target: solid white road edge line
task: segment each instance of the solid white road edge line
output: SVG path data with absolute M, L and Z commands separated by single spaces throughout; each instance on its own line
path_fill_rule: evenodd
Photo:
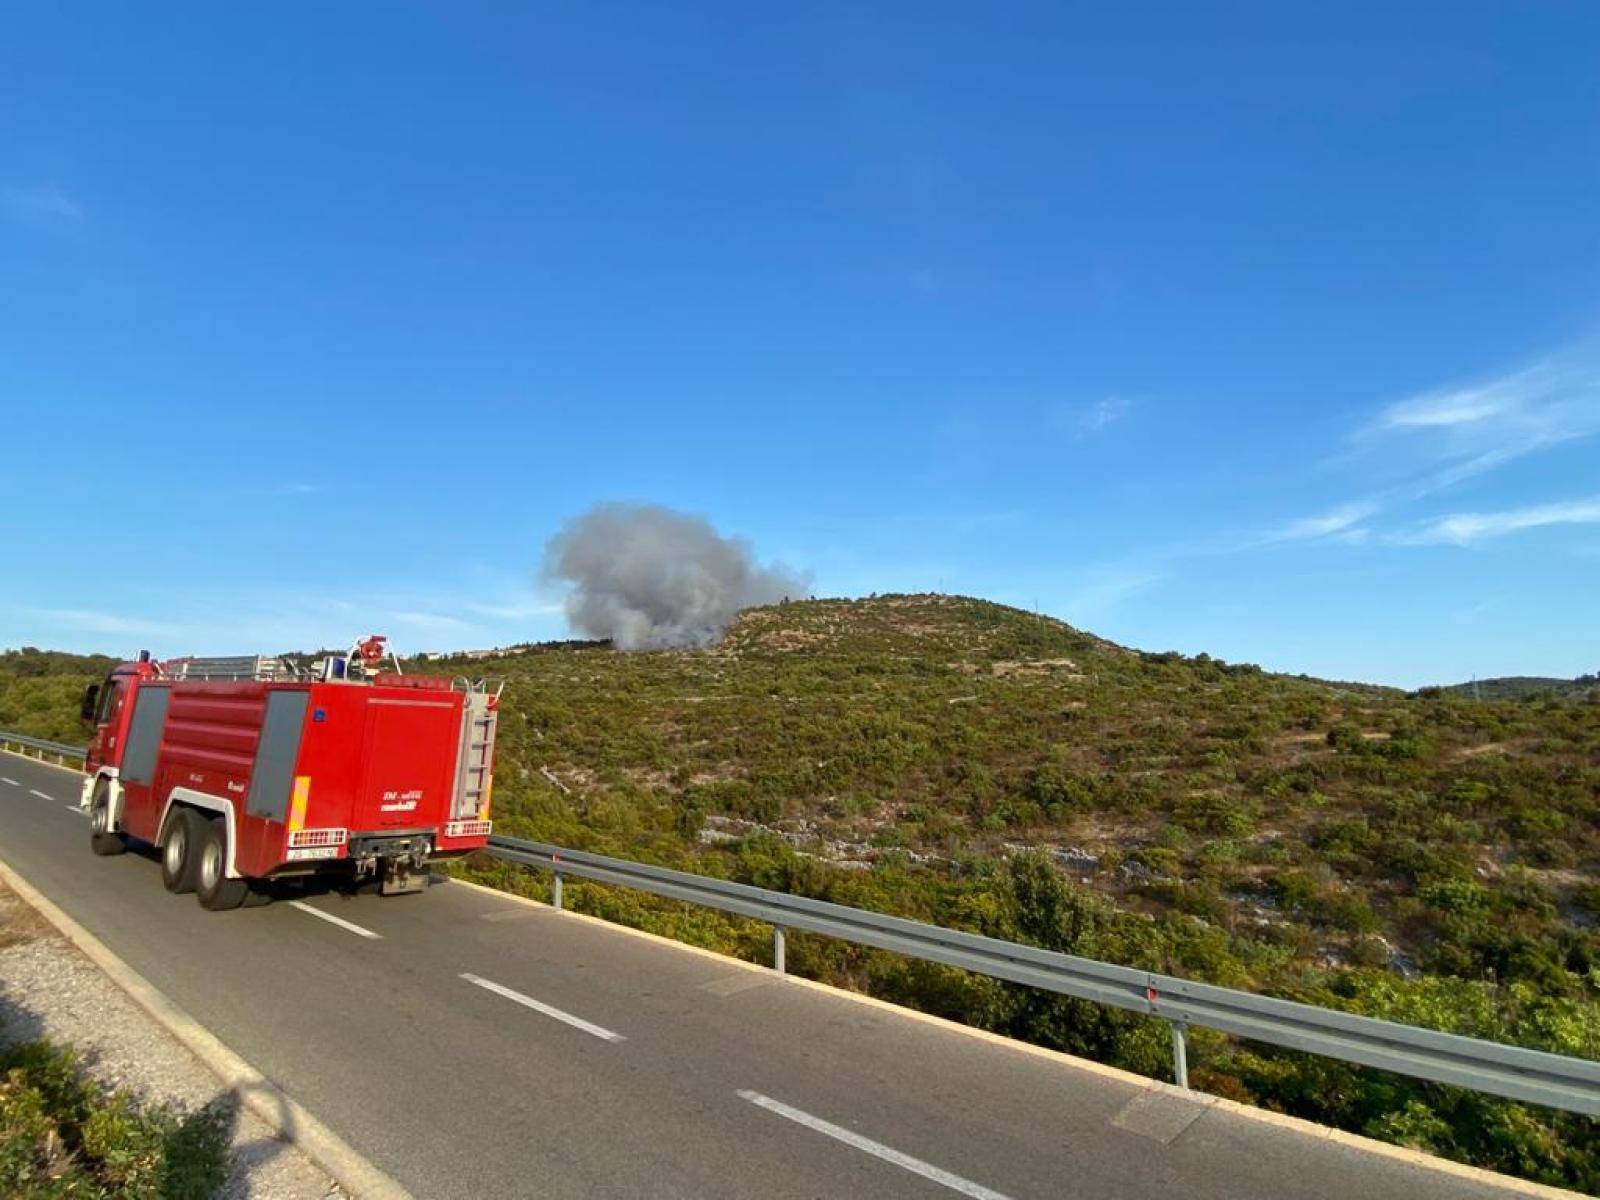
M 587 1021 L 499 984 L 471 973 L 461 973 L 460 978 L 521 1005 L 586 1032 L 596 1037 L 613 1042 L 625 1041 L 622 1035 Z
M 740 1090 L 737 1094 L 743 1099 L 783 1117 L 976 1200 L 1011 1200 L 1006 1195 L 980 1185 L 788 1105 L 751 1090 Z
M 320 910 L 304 902 L 296 900 L 289 902 L 289 906 L 312 915 L 367 939 L 380 939 L 382 935 L 337 916 Z
M 48 801 L 52 801 L 56 798 L 38 789 L 28 789 L 30 794 L 40 799 Z

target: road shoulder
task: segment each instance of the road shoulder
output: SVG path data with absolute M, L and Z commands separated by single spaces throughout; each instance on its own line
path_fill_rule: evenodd
M 110 1086 L 125 1088 L 150 1100 L 195 1109 L 225 1097 L 238 1101 L 233 1170 L 221 1195 L 259 1200 L 329 1200 L 347 1195 L 365 1200 L 408 1200 L 410 1196 L 157 990 L 0 860 L 0 930 L 12 935 L 0 940 L 0 1018 L 10 1036 L 24 1040 L 43 1036 L 73 1048 L 86 1060 L 90 1074 Z

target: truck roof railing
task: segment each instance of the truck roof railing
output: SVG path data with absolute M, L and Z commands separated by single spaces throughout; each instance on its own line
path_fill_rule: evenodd
M 281 681 L 302 678 L 301 671 L 284 658 L 259 656 L 192 657 L 172 660 L 161 664 L 162 675 L 171 679 L 256 681 Z
M 153 664 L 162 679 L 187 680 L 277 682 L 308 681 L 339 682 L 369 682 L 383 675 L 383 660 L 386 654 L 396 677 L 404 675 L 399 658 L 385 646 L 386 639 L 375 634 L 353 644 L 348 652 L 328 654 L 309 662 L 298 662 L 286 656 L 251 655 L 214 657 L 188 656 Z M 497 700 L 503 689 L 503 681 L 496 686 L 486 680 L 457 676 L 449 686 L 470 695 L 492 694 Z M 143 652 L 139 661 L 150 662 L 148 652 Z

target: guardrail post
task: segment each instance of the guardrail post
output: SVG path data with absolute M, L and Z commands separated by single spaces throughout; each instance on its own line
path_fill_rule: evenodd
M 780 925 L 773 925 L 773 946 L 774 970 L 778 973 L 782 974 L 786 972 L 786 936 L 784 927 Z
M 559 871 L 554 872 L 552 899 L 552 906 L 558 910 L 563 909 L 563 874 Z
M 1174 1081 L 1178 1087 L 1187 1090 L 1189 1086 L 1188 1079 L 1186 1043 L 1186 1026 L 1183 1021 L 1171 1021 L 1174 1071 Z

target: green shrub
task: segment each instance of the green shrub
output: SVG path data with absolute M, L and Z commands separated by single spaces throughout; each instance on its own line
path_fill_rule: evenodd
M 214 1195 L 227 1176 L 233 1112 L 220 1104 L 185 1115 L 165 1106 L 138 1105 L 128 1093 L 108 1091 L 85 1076 L 72 1052 L 41 1040 L 0 1048 L 0 1192 L 17 1200 L 50 1200 L 77 1196 L 143 1200 L 203 1200 Z

